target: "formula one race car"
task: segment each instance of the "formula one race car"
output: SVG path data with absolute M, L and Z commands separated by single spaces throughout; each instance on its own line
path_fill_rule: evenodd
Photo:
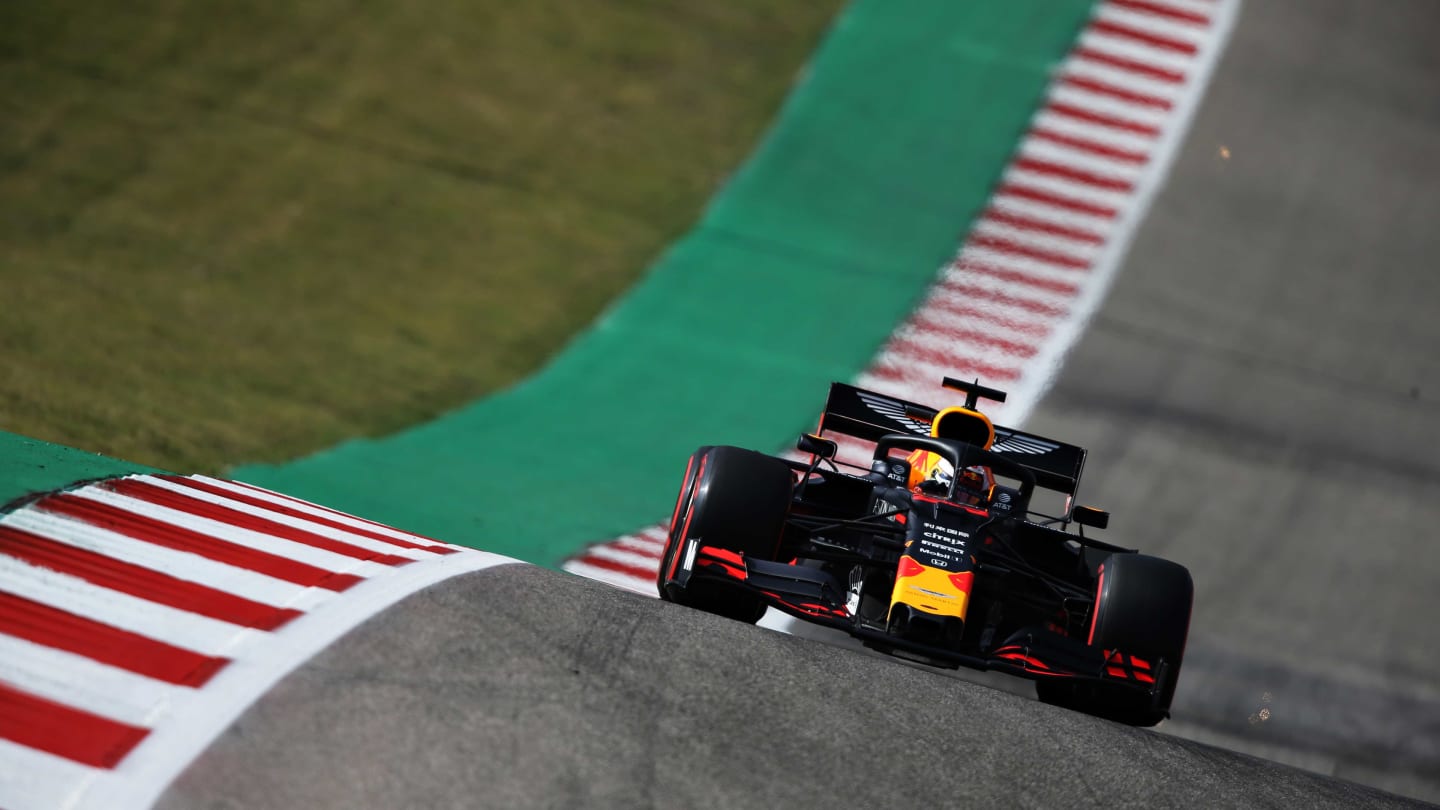
M 976 408 L 979 398 L 1004 401 L 1004 392 L 945 377 L 944 386 L 966 393 L 965 405 L 940 410 L 837 382 L 832 385 L 818 431 L 801 437 L 797 447 L 809 460 L 789 460 L 731 446 L 702 447 L 689 458 L 656 583 L 662 599 L 754 624 L 769 606 L 807 621 L 842 629 L 876 650 L 939 666 L 998 670 L 1035 680 L 1039 699 L 1133 725 L 1152 726 L 1168 716 L 1186 644 L 1193 594 L 1190 573 L 1176 563 L 1085 537 L 1083 527 L 1106 528 L 1109 513 L 1072 504 L 1087 453 L 1081 448 L 994 424 Z M 836 433 L 867 450 L 870 468 L 840 460 Z M 1060 505 L 1054 517 L 1037 512 L 1031 500 L 1045 492 Z

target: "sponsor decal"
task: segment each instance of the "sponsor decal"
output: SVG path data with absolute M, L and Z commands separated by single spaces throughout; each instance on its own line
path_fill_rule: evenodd
M 971 533 L 958 529 L 924 521 L 919 529 L 915 547 L 907 548 L 907 553 L 929 566 L 947 571 L 953 571 L 965 566 L 966 546 Z
M 923 588 L 922 588 L 912 586 L 908 589 L 937 598 L 947 600 L 952 600 L 956 599 L 956 595 L 946 594 Z
M 1027 455 L 1043 455 L 1060 448 L 1059 444 L 1033 436 L 1019 435 L 997 428 L 996 434 L 997 439 L 992 449 L 997 452 Z
M 867 407 L 876 413 L 896 423 L 911 432 L 921 435 L 928 436 L 930 432 L 930 422 L 916 419 L 907 414 L 902 404 L 894 400 L 879 396 L 866 391 L 861 390 L 856 392 Z

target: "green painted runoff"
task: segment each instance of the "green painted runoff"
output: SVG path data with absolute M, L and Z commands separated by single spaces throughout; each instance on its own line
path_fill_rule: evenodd
M 774 452 L 814 422 L 829 382 L 855 376 L 914 305 L 977 214 L 1090 8 L 1089 0 L 1015 0 L 980 4 L 940 0 L 857 0 L 838 18 L 759 148 L 719 193 L 694 229 L 663 254 L 640 283 L 540 371 L 520 384 L 438 419 L 380 440 L 355 440 L 293 463 L 233 469 L 232 476 L 420 533 L 554 566 L 589 542 L 602 541 L 667 518 L 687 455 L 698 444 L 734 444 Z
M 164 471 L 6 432 L 0 432 L 0 511 L 29 496 L 65 488 L 85 481 L 141 473 L 158 473 Z

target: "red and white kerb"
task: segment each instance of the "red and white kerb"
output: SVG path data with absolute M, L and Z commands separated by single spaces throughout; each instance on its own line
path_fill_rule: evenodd
M 943 376 L 974 378 L 1009 391 L 1007 403 L 986 409 L 997 422 L 1018 427 L 1027 418 L 1105 294 L 1155 191 L 1162 183 L 1238 12 L 1239 0 L 1105 0 L 1099 3 L 1068 56 L 1059 64 L 1039 110 L 957 256 L 942 269 L 920 307 L 896 330 L 856 384 L 913 401 L 938 404 L 954 398 L 939 385 Z M 654 596 L 654 581 L 666 528 L 663 524 L 591 548 L 565 564 L 566 570 Z
M 274 682 L 349 629 L 408 594 L 439 580 L 511 560 L 418 536 L 245 484 L 203 477 L 133 476 L 52 494 L 0 517 L 0 806 L 8 810 L 147 807 L 190 760 Z

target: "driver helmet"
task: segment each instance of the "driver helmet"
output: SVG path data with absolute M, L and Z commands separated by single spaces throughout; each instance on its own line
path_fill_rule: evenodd
M 983 505 L 988 501 L 994 482 L 987 468 L 978 465 L 965 468 L 961 472 L 955 490 L 955 500 L 960 503 L 975 505 Z M 923 478 L 912 488 L 918 491 L 928 491 L 933 493 L 948 492 L 951 484 L 955 477 L 953 467 L 948 461 L 935 454 L 926 454 L 929 458 L 921 460 L 922 469 L 928 467 L 923 474 Z
M 989 450 L 993 445 L 996 434 L 989 418 L 977 410 L 956 406 L 940 410 L 932 420 L 930 433 L 932 437 L 955 439 Z M 916 491 L 947 492 L 954 475 L 953 466 L 939 455 L 922 450 L 916 450 L 911 455 L 911 489 Z M 986 504 L 993 489 L 994 481 L 989 469 L 983 466 L 972 466 L 963 470 L 955 496 L 958 502 L 976 505 Z
M 993 482 L 987 468 L 980 466 L 972 466 L 964 469 L 959 476 L 955 492 L 955 499 L 960 502 L 975 505 L 983 505 L 987 503 L 993 487 Z

